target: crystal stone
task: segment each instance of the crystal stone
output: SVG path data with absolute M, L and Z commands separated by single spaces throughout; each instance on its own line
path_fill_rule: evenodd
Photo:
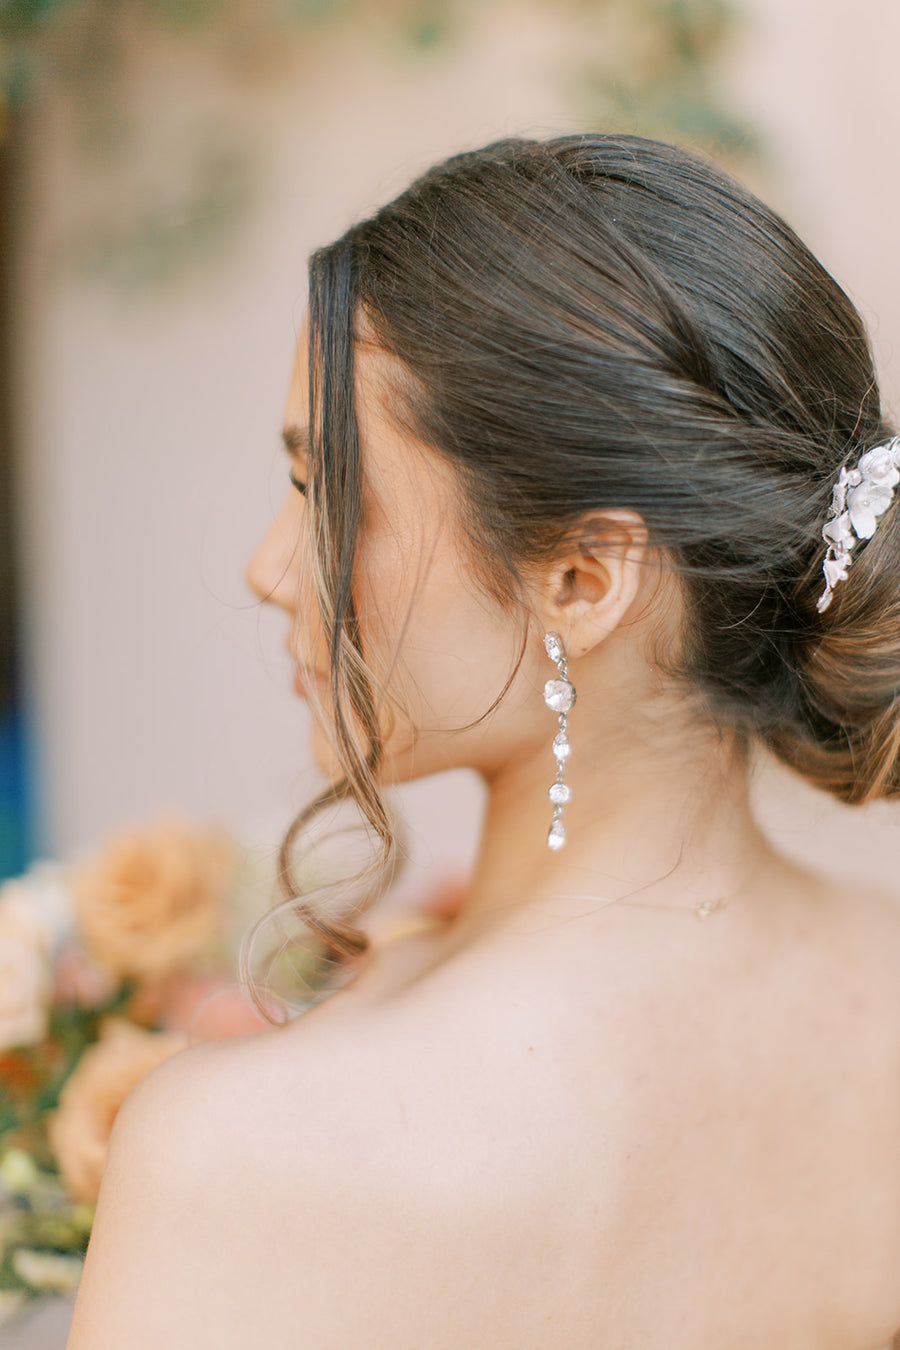
M 564 846 L 566 840 L 565 827 L 559 822 L 554 822 L 548 835 L 548 845 L 552 850 L 557 851 Z
M 547 654 L 551 660 L 558 661 L 564 659 L 564 652 L 561 639 L 557 633 L 553 632 L 548 632 L 544 638 L 544 643 Z
M 570 799 L 572 794 L 571 789 L 568 785 L 562 782 L 556 782 L 551 785 L 548 794 L 552 802 L 557 805 L 561 805 L 567 803 Z
M 554 737 L 553 744 L 553 754 L 558 761 L 563 761 L 568 758 L 571 752 L 571 746 L 567 736 L 564 732 L 560 732 Z
M 548 680 L 544 687 L 543 696 L 548 707 L 557 712 L 566 712 L 575 704 L 576 694 L 575 689 L 569 681 L 561 679 Z

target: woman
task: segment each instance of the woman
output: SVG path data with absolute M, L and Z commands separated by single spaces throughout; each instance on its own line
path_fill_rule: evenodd
M 310 322 L 300 341 L 285 423 L 293 486 L 248 571 L 253 590 L 289 613 L 298 690 L 314 702 L 316 759 L 336 785 L 315 807 L 352 795 L 378 839 L 384 872 L 396 857 L 383 786 L 460 765 L 479 771 L 490 796 L 472 888 L 451 921 L 368 949 L 363 913 L 287 895 L 354 975 L 330 998 L 279 1029 L 179 1053 L 144 1080 L 119 1113 L 69 1348 L 313 1347 L 317 1350 L 596 1350 L 876 1350 L 900 1329 L 900 921 L 897 897 L 793 864 L 761 834 L 747 802 L 751 752 L 758 742 L 846 803 L 900 795 L 900 600 L 899 445 L 883 419 L 864 328 L 848 299 L 779 217 L 719 171 L 680 150 L 638 138 L 580 134 L 543 142 L 509 140 L 451 159 L 311 260 Z

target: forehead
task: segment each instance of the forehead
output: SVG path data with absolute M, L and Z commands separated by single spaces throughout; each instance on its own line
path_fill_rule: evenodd
M 443 457 L 417 439 L 403 424 L 403 390 L 409 388 L 409 374 L 399 359 L 373 342 L 364 326 L 355 343 L 354 356 L 354 403 L 360 442 L 364 484 L 377 498 L 391 499 L 405 483 L 415 492 L 423 491 L 427 481 L 435 488 L 453 491 L 453 474 Z M 302 442 L 309 423 L 308 355 L 309 349 L 309 322 L 306 318 L 299 334 L 285 413 L 285 439 L 296 429 Z

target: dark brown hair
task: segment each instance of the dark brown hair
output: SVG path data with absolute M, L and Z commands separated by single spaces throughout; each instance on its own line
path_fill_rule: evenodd
M 887 511 L 824 615 L 816 611 L 825 546 L 821 535 L 838 469 L 888 437 L 864 324 L 846 295 L 781 218 L 719 169 L 680 148 L 631 136 L 580 134 L 545 141 L 507 139 L 442 162 L 310 260 L 311 520 L 320 565 L 316 589 L 331 652 L 337 742 L 345 778 L 330 794 L 356 797 L 391 863 L 391 826 L 373 781 L 380 754 L 379 727 L 354 608 L 352 582 L 361 503 L 361 462 L 353 399 L 354 335 L 361 319 L 408 373 L 401 402 L 408 428 L 457 468 L 478 575 L 499 598 L 514 604 L 521 568 L 552 553 L 586 514 L 620 506 L 637 510 L 685 586 L 687 622 L 682 649 L 669 667 L 712 718 L 758 738 L 811 781 L 849 804 L 900 795 L 900 533 L 896 509 Z M 319 925 L 337 952 L 360 953 L 366 943 L 347 925 Z M 285 877 L 295 836 L 317 804 L 293 824 L 281 851 Z M 349 730 L 348 711 L 369 745 L 362 753 Z

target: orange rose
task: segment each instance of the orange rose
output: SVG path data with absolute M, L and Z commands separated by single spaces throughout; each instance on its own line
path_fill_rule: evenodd
M 114 1120 L 127 1095 L 140 1079 L 161 1061 L 186 1045 L 185 1037 L 147 1031 L 119 1018 L 108 1018 L 103 1023 L 100 1041 L 86 1049 L 60 1094 L 59 1107 L 49 1118 L 48 1137 L 65 1183 L 75 1200 L 96 1202 Z
M 147 827 L 125 831 L 113 839 L 97 860 L 73 869 L 72 884 L 78 920 L 86 947 L 94 958 L 120 976 L 159 977 L 181 966 L 204 949 L 222 926 L 222 896 L 234 873 L 238 855 L 234 844 L 218 832 L 200 833 L 176 819 L 162 819 Z

